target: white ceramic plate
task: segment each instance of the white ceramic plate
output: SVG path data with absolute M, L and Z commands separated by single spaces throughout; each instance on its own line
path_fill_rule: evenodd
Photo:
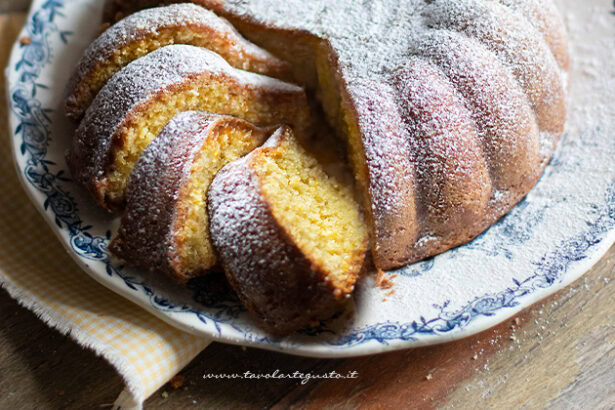
M 445 342 L 474 334 L 500 323 L 524 308 L 564 287 L 579 277 L 606 252 L 615 240 L 615 140 L 614 135 L 615 110 L 607 97 L 613 86 L 615 56 L 611 42 L 615 35 L 615 22 L 604 2 L 594 1 L 596 6 L 580 5 L 574 0 L 559 0 L 571 30 L 572 49 L 575 59 L 571 81 L 571 113 L 567 132 L 558 151 L 539 184 L 513 212 L 473 242 L 432 259 L 398 270 L 393 294 L 375 287 L 371 276 L 361 281 L 354 299 L 354 310 L 348 320 L 333 320 L 312 331 L 298 333 L 285 339 L 272 339 L 255 326 L 239 303 L 229 293 L 200 289 L 181 289 L 164 280 L 115 265 L 105 249 L 116 222 L 92 206 L 82 190 L 70 182 L 64 157 L 74 128 L 63 117 L 62 105 L 63 90 L 71 69 L 98 29 L 101 0 L 35 0 L 21 35 L 32 39 L 30 44 L 15 43 L 7 71 L 11 127 L 15 163 L 25 189 L 68 251 L 91 277 L 169 323 L 187 331 L 223 342 L 254 346 L 296 354 L 323 357 L 355 356 Z

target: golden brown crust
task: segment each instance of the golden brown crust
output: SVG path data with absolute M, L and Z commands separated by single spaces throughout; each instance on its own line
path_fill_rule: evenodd
M 269 51 L 283 60 L 290 62 L 294 80 L 309 87 L 316 87 L 315 58 L 315 51 L 319 45 L 321 39 L 307 31 L 291 29 L 284 29 L 265 25 L 246 14 L 238 15 L 231 13 L 225 6 L 225 2 L 221 0 L 192 0 L 191 2 L 210 10 L 229 21 L 249 40 Z M 137 11 L 149 8 L 181 2 L 183 0 L 106 0 L 103 16 L 103 22 L 113 23 Z M 279 78 L 287 80 L 287 76 Z
M 234 69 L 216 54 L 207 50 L 185 45 L 173 45 L 159 49 L 132 63 L 112 78 L 96 97 L 75 133 L 68 159 L 69 165 L 74 179 L 87 188 L 98 204 L 113 212 L 121 209 L 124 204 L 123 192 L 114 192 L 117 198 L 109 196 L 109 175 L 113 171 L 117 153 L 126 147 L 126 134 L 136 128 L 149 111 L 151 105 L 165 99 L 171 99 L 175 95 L 211 83 L 212 87 L 222 85 L 232 91 L 228 106 L 218 107 L 218 113 L 243 116 L 261 125 L 272 125 L 282 122 L 293 122 L 299 135 L 306 135 L 309 124 L 306 96 L 300 87 L 267 77 Z M 238 111 L 247 101 L 258 103 L 261 108 L 249 115 Z M 179 112 L 204 107 L 184 107 L 180 105 L 173 108 Z
M 254 169 L 263 158 L 276 153 L 278 143 L 290 134 L 289 128 L 285 128 L 270 138 L 266 145 L 240 160 L 230 164 L 221 170 L 210 187 L 208 208 L 210 216 L 212 241 L 220 256 L 229 282 L 242 301 L 270 333 L 279 336 L 285 335 L 295 330 L 312 325 L 316 321 L 327 318 L 343 307 L 347 295 L 351 293 L 363 264 L 367 243 L 353 255 L 353 263 L 348 269 L 349 280 L 341 286 L 328 279 L 329 272 L 324 271 L 310 256 L 303 253 L 288 231 L 274 216 L 271 204 L 262 189 L 262 183 Z
M 288 58 L 301 69 L 301 80 L 315 87 L 319 51 L 326 48 L 324 71 L 319 67 L 323 87 L 335 85 L 338 101 L 324 106 L 338 131 L 348 137 L 354 126 L 361 137 L 354 143 L 360 152 L 354 166 L 358 181 L 362 186 L 372 233 L 372 250 L 376 266 L 385 269 L 399 267 L 438 253 L 469 241 L 506 213 L 534 186 L 552 154 L 564 126 L 566 113 L 566 75 L 569 65 L 565 28 L 551 1 L 518 0 L 483 1 L 473 0 L 437 0 L 416 6 L 421 22 L 406 44 L 408 49 L 397 54 L 375 48 L 368 51 L 382 60 L 364 69 L 360 51 L 352 47 L 363 45 L 337 36 L 344 28 L 344 20 L 330 32 L 312 21 L 308 24 L 284 18 L 271 22 L 259 15 L 260 21 L 252 17 L 251 4 L 239 5 L 215 1 L 196 1 L 228 18 L 247 38 L 283 53 L 284 44 L 299 59 Z M 412 55 L 420 56 L 437 70 L 435 84 L 448 91 L 440 96 L 441 106 L 434 107 L 404 91 L 407 81 L 392 81 L 404 68 Z M 468 54 L 443 56 L 425 49 L 425 44 L 415 40 L 432 33 L 451 35 L 441 48 L 462 46 Z M 430 122 L 444 138 L 428 142 L 415 130 Z M 115 1 L 125 10 L 147 0 Z M 449 118 L 426 118 L 447 106 Z M 467 46 L 455 40 L 455 36 L 477 43 L 481 47 Z M 318 27 L 310 32 L 279 27 Z M 492 74 L 492 84 L 485 83 L 482 71 Z M 498 66 L 496 73 L 488 72 L 489 66 Z M 405 147 L 407 156 L 400 155 L 399 147 Z M 315 21 L 328 16 L 315 13 Z M 512 90 L 509 83 L 515 83 L 518 89 Z M 485 70 L 475 68 L 485 63 Z M 448 156 L 450 147 L 457 149 Z M 507 106 L 511 100 L 516 106 Z
M 353 88 L 351 96 L 343 84 L 341 106 L 348 140 L 354 140 L 349 145 L 356 178 L 362 194 L 364 208 L 370 229 L 370 234 L 373 262 L 379 269 L 387 269 L 401 266 L 409 260 L 411 249 L 419 237 L 421 228 L 417 209 L 415 164 L 411 160 L 409 139 L 399 124 L 403 123 L 395 93 L 390 87 L 381 84 L 363 88 Z
M 221 55 L 233 67 L 286 80 L 292 80 L 289 64 L 244 39 L 229 22 L 208 10 L 190 3 L 184 3 L 139 11 L 120 21 L 101 34 L 85 51 L 68 83 L 65 110 L 68 117 L 76 122 L 80 119 L 98 92 L 110 77 L 130 62 L 166 45 L 173 44 L 187 44 L 207 48 Z
M 410 132 L 409 136 L 414 167 L 417 171 L 417 194 L 419 198 L 421 222 L 421 238 L 410 251 L 411 259 L 416 252 L 429 254 L 433 243 L 456 243 L 458 239 L 472 236 L 475 226 L 484 216 L 492 191 L 486 160 L 471 116 L 444 75 L 431 64 L 413 57 L 399 77 L 402 104 L 405 120 Z
M 543 37 L 530 23 L 507 7 L 494 2 L 485 2 L 477 0 L 465 0 L 461 2 L 453 0 L 443 0 L 429 4 L 425 11 L 426 21 L 429 27 L 457 31 L 478 40 L 497 56 L 500 61 L 507 65 L 526 93 L 536 115 L 539 130 L 560 136 L 563 131 L 566 118 L 567 107 L 565 87 L 558 64 Z
M 549 46 L 553 54 L 561 69 L 567 72 L 570 70 L 570 60 L 566 28 L 562 18 L 553 3 L 549 1 L 525 0 L 500 0 L 501 3 L 509 7 L 522 15 L 543 35 L 544 39 Z
M 256 147 L 263 143 L 272 130 L 258 128 L 240 119 L 203 112 L 191 111 L 182 113 L 172 119 L 157 138 L 148 146 L 135 166 L 127 191 L 127 203 L 118 232 L 110 244 L 111 252 L 129 264 L 165 274 L 175 281 L 184 284 L 190 279 L 208 273 L 215 265 L 201 266 L 195 270 L 187 270 L 186 264 L 180 251 L 182 244 L 177 234 L 178 228 L 177 223 L 182 217 L 183 206 L 189 194 L 185 188 L 190 185 L 191 171 L 198 158 L 206 152 L 208 145 L 214 145 L 219 133 L 229 128 L 244 130 L 252 141 L 252 146 Z

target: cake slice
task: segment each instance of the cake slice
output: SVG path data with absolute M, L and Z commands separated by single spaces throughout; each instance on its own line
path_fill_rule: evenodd
M 135 166 L 127 190 L 126 208 L 118 233 L 111 243 L 110 250 L 117 256 L 133 265 L 164 273 L 177 282 L 184 283 L 192 278 L 206 273 L 216 265 L 216 259 L 209 237 L 209 222 L 206 207 L 206 197 L 209 186 L 215 175 L 223 166 L 244 156 L 262 144 L 271 132 L 234 117 L 224 116 L 204 112 L 188 111 L 175 116 L 145 150 Z
M 363 265 L 367 246 L 367 230 L 351 190 L 338 184 L 326 175 L 317 162 L 296 143 L 289 128 L 283 127 L 270 137 L 266 144 L 243 158 L 224 167 L 213 180 L 208 196 L 208 206 L 212 241 L 224 268 L 229 282 L 247 308 L 275 335 L 284 335 L 330 316 L 341 308 L 345 300 L 350 296 Z
M 183 111 L 200 110 L 239 117 L 258 125 L 291 124 L 300 136 L 308 134 L 309 110 L 305 93 L 301 87 L 275 79 L 233 68 L 218 54 L 205 49 L 188 45 L 170 45 L 157 50 L 131 63 L 113 77 L 96 97 L 76 131 L 69 154 L 68 161 L 74 179 L 86 187 L 100 205 L 111 211 L 117 211 L 123 207 L 125 188 L 132 170 L 141 153 L 172 117 Z
M 186 44 L 207 48 L 221 55 L 231 66 L 241 69 L 279 78 L 290 79 L 290 70 L 289 65 L 243 38 L 232 25 L 212 12 L 193 4 L 186 3 L 148 9 L 138 12 L 120 21 L 102 33 L 85 51 L 68 83 L 65 110 L 68 117 L 76 121 L 80 119 L 99 91 L 111 77 L 129 63 L 161 47 L 172 44 Z

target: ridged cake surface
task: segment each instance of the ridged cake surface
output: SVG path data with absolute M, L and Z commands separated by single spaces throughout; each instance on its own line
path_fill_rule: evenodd
M 132 169 L 140 154 L 173 116 L 182 111 L 203 110 L 240 117 L 260 125 L 292 124 L 299 134 L 305 133 L 309 123 L 307 102 L 303 88 L 273 78 L 233 68 L 219 55 L 208 50 L 188 45 L 170 45 L 157 50 L 131 63 L 113 77 L 99 93 L 88 109 L 74 136 L 68 160 L 74 178 L 88 189 L 100 205 L 112 211 L 123 208 L 124 191 Z
M 194 4 L 184 3 L 149 9 L 140 11 L 118 22 L 106 30 L 89 45 L 76 67 L 67 87 L 66 110 L 67 116 L 75 121 L 80 119 L 98 92 L 111 77 L 129 63 L 161 47 L 172 44 L 187 44 L 207 48 L 219 54 L 233 67 L 279 78 L 286 78 L 290 76 L 289 65 L 243 38 L 229 22 L 210 11 Z
M 569 62 L 566 35 L 562 21 L 551 0 L 415 0 L 358 2 L 354 0 L 327 2 L 292 0 L 255 0 L 245 1 L 198 0 L 194 1 L 231 21 L 244 36 L 290 62 L 300 80 L 316 90 L 330 121 L 348 142 L 350 158 L 361 190 L 370 227 L 373 259 L 379 269 L 392 269 L 428 257 L 471 240 L 511 209 L 535 184 L 554 151 L 565 124 L 567 73 Z M 158 4 L 159 0 L 109 0 L 106 6 L 108 19 L 146 7 Z
M 244 304 L 264 326 L 267 330 L 276 335 L 284 335 L 297 329 L 311 326 L 339 311 L 352 292 L 363 266 L 367 247 L 367 231 L 357 204 L 351 191 L 326 175 L 315 160 L 296 143 L 290 128 L 284 126 L 271 136 L 264 145 L 240 160 L 230 163 L 219 172 L 212 183 L 208 195 L 208 207 L 211 220 L 211 237 L 225 270 L 228 281 Z
M 177 282 L 184 283 L 194 277 L 206 274 L 217 265 L 217 258 L 211 245 L 206 200 L 209 185 L 218 171 L 225 165 L 242 157 L 261 145 L 273 130 L 259 128 L 237 118 L 196 111 L 186 111 L 174 117 L 144 151 L 132 172 L 126 195 L 126 207 L 119 229 L 110 246 L 111 251 L 129 264 L 164 273 Z

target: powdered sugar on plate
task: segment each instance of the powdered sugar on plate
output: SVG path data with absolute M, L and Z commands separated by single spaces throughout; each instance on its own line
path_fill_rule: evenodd
M 615 240 L 615 105 L 611 103 L 615 77 L 614 52 L 615 22 L 607 1 L 557 0 L 569 30 L 572 55 L 569 95 L 570 107 L 568 127 L 559 148 L 540 182 L 527 198 L 505 218 L 471 243 L 426 261 L 409 266 L 397 272 L 393 293 L 382 300 L 388 290 L 375 288 L 369 276 L 358 287 L 350 320 L 327 323 L 317 330 L 277 341 L 265 335 L 233 301 L 202 298 L 195 302 L 191 291 L 175 288 L 135 270 L 123 269 L 110 261 L 106 252 L 106 236 L 111 220 L 91 206 L 90 201 L 75 184 L 50 178 L 66 168 L 63 156 L 73 130 L 61 115 L 62 87 L 53 86 L 67 83 L 67 66 L 77 61 L 86 44 L 84 38 L 91 39 L 98 28 L 86 23 L 99 20 L 100 1 L 57 0 L 63 7 L 64 16 L 56 15 L 52 25 L 33 17 L 47 2 L 36 0 L 24 31 L 20 36 L 34 39 L 30 45 L 15 45 L 7 74 L 10 99 L 11 130 L 28 130 L 13 134 L 14 156 L 24 185 L 62 242 L 90 276 L 166 321 L 187 331 L 228 343 L 256 346 L 296 354 L 326 357 L 355 356 L 443 342 L 474 334 L 507 319 L 522 309 L 560 289 L 579 277 L 606 252 Z M 417 17 L 401 6 L 411 3 L 397 2 L 389 8 L 380 2 L 354 2 L 338 0 L 339 5 L 366 4 L 359 12 L 349 11 L 343 18 L 356 22 L 362 14 L 371 16 L 371 21 L 390 22 L 390 32 L 405 33 L 409 27 L 394 24 L 404 16 Z M 325 26 L 333 18 L 326 1 L 313 1 L 325 11 L 318 13 L 303 9 L 306 25 Z M 379 30 L 367 23 L 361 38 L 354 39 L 337 36 L 335 41 L 364 41 Z M 281 19 L 292 2 L 284 1 L 280 9 L 268 15 L 271 20 Z M 74 31 L 65 45 L 59 32 Z M 51 161 L 45 168 L 34 165 L 33 159 Z M 357 52 L 357 58 L 371 58 L 366 51 Z M 49 87 L 32 94 L 38 83 Z M 42 112 L 43 108 L 56 109 L 51 115 Z M 46 58 L 31 59 L 33 51 Z M 375 60 L 383 56 L 384 51 L 372 55 Z M 25 141 L 29 144 L 24 152 L 19 149 Z M 272 1 L 259 1 L 264 9 Z M 32 65 L 17 64 L 26 58 Z M 236 1 L 231 7 L 243 7 Z

